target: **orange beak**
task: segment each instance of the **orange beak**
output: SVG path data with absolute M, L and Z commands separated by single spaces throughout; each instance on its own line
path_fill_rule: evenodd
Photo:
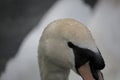
M 91 71 L 89 63 L 87 61 L 87 63 L 80 67 L 78 70 L 80 74 L 83 79 L 84 80 L 96 80 L 93 76 L 92 71 Z M 102 73 L 100 71 L 97 73 L 99 77 L 98 80 L 104 80 L 103 77 Z

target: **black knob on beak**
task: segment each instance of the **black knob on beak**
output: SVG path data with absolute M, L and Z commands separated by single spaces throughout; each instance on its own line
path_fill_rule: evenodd
M 89 49 L 85 48 L 81 48 L 75 45 L 71 42 L 68 42 L 68 47 L 72 48 L 73 50 L 73 52 L 75 56 L 76 67 L 79 67 L 84 64 L 88 61 L 93 65 L 95 69 L 100 70 L 102 70 L 105 66 L 104 60 L 99 50 L 98 49 L 98 53 L 96 53 Z
M 90 61 L 90 62 L 94 67 L 95 69 L 100 70 L 104 69 L 105 65 L 104 59 L 103 58 L 99 50 L 99 53 L 95 53 L 95 55 L 92 55 Z

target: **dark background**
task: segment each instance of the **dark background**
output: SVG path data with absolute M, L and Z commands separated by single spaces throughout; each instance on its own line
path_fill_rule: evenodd
M 8 61 L 9 60 L 15 56 L 17 52 L 22 41 L 25 37 L 37 24 L 41 19 L 46 12 L 57 0 L 0 0 L 0 76 L 5 69 L 6 65 Z M 83 0 L 87 6 L 90 6 L 93 10 L 98 0 Z

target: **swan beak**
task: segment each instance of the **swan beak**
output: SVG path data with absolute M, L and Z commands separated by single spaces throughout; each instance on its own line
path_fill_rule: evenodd
M 95 76 L 94 75 L 93 77 L 94 73 L 92 73 L 89 63 L 87 61 L 87 63 L 81 66 L 78 70 L 79 73 L 83 79 L 83 80 L 104 80 L 103 77 L 102 73 L 99 71 L 97 71 L 98 78 L 96 79 L 95 79 L 96 73 Z

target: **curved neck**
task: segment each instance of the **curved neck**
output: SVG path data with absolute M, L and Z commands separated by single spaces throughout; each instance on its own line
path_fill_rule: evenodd
M 40 66 L 41 70 L 40 68 L 41 74 L 41 80 L 68 80 L 68 76 L 70 71 L 68 68 L 64 68 L 59 66 L 55 64 L 50 62 L 51 61 L 44 61 L 44 65 L 42 64 L 41 68 Z M 63 63 L 63 65 L 64 65 L 64 64 Z

